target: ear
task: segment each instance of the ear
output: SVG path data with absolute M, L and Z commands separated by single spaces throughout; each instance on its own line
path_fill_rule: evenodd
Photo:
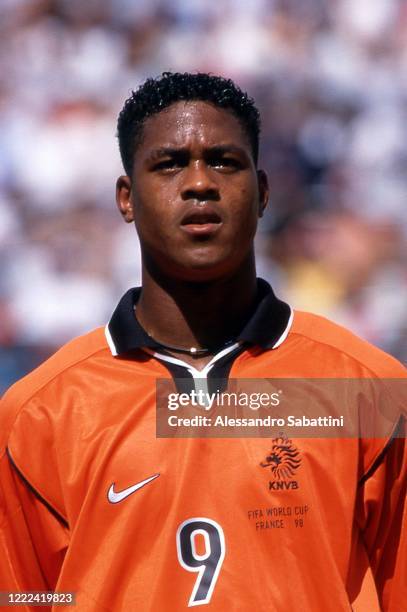
M 134 208 L 131 196 L 132 183 L 130 177 L 126 175 L 118 177 L 116 184 L 116 202 L 120 212 L 124 220 L 128 223 L 134 222 Z
M 258 216 L 262 217 L 269 200 L 269 190 L 268 179 L 267 175 L 264 170 L 257 170 L 257 175 L 259 195 L 259 207 Z

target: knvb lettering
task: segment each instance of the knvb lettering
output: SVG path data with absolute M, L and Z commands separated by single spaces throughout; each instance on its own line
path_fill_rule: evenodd
M 299 485 L 297 481 L 269 481 L 269 490 L 291 490 L 298 489 Z

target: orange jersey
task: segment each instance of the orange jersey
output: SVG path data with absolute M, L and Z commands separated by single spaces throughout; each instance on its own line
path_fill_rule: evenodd
M 281 438 L 277 451 L 290 457 L 290 470 L 278 480 L 297 484 L 275 487 L 268 464 L 273 440 L 262 438 L 156 438 L 155 380 L 194 373 L 191 367 L 162 353 L 144 337 L 133 316 L 132 303 L 138 296 L 133 292 L 123 299 L 105 332 L 100 328 L 66 345 L 44 364 L 11 388 L 1 403 L 0 591 L 75 591 L 77 611 L 180 611 L 199 605 L 209 612 L 303 610 L 307 612 L 375 611 L 399 612 L 405 608 L 407 564 L 405 506 L 406 479 L 404 438 L 386 440 Z M 292 311 L 270 294 L 263 299 L 236 346 L 227 347 L 206 369 L 206 374 L 238 378 L 404 378 L 405 370 L 397 361 L 338 326 L 314 315 Z

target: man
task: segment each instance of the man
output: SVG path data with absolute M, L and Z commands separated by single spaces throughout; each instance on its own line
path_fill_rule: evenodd
M 159 437 L 156 433 L 156 379 L 173 379 L 172 387 L 208 391 L 220 379 L 396 379 L 406 376 L 400 363 L 317 315 L 294 313 L 288 305 L 276 298 L 267 283 L 256 280 L 253 241 L 258 220 L 268 201 L 266 173 L 257 169 L 259 117 L 252 101 L 229 80 L 203 74 L 165 74 L 157 80 L 149 80 L 126 101 L 118 122 L 119 145 L 126 174 L 117 180 L 117 203 L 126 222 L 135 224 L 141 244 L 143 272 L 142 287 L 125 293 L 108 325 L 70 343 L 6 394 L 1 410 L 1 591 L 75 591 L 77 610 L 179 611 L 200 604 L 214 611 L 255 611 L 298 609 L 306 611 L 401 610 L 406 600 L 403 585 L 406 570 L 405 523 L 402 532 L 406 475 L 398 414 L 387 437 L 364 440 L 349 438 L 290 439 L 286 430 L 277 438 Z

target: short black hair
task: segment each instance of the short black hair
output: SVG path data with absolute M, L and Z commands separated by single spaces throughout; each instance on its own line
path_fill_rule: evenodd
M 143 126 L 146 119 L 179 101 L 202 101 L 211 103 L 216 106 L 228 110 L 236 116 L 249 139 L 255 163 L 257 164 L 258 158 L 260 127 L 260 114 L 252 99 L 244 92 L 230 79 L 203 73 L 179 73 L 165 72 L 157 79 L 149 78 L 126 100 L 118 118 L 117 133 L 122 162 L 127 175 L 131 176 L 134 162 L 135 152 L 142 139 Z

